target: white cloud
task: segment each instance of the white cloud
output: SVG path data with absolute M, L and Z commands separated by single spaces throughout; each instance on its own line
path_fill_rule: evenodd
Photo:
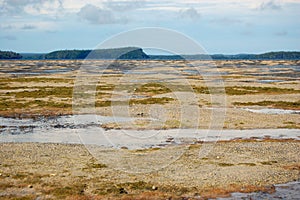
M 33 30 L 48 31 L 52 31 L 57 29 L 57 24 L 51 21 L 48 22 L 44 21 L 33 21 L 26 23 L 28 22 L 23 21 L 19 21 L 17 22 L 13 22 L 5 23 L 0 26 L 1 29 L 6 30 Z
M 216 13 L 226 10 L 240 10 L 242 13 L 248 9 L 279 9 L 287 3 L 300 3 L 299 0 L 265 0 L 262 4 L 262 0 L 245 0 L 241 1 L 233 0 L 212 0 L 208 1 L 192 0 L 188 0 L 184 1 L 180 0 L 0 0 L 0 15 L 15 16 L 22 16 L 23 14 L 27 14 L 36 16 L 41 15 L 45 15 L 51 17 L 63 16 L 68 13 L 78 13 L 84 5 L 90 4 L 105 10 L 112 10 L 117 16 L 117 12 L 133 12 L 138 9 L 148 11 L 166 11 L 177 12 L 181 10 L 185 10 L 194 9 L 203 14 L 208 13 Z M 194 16 L 191 12 L 189 15 Z
M 32 15 L 46 15 L 55 16 L 60 15 L 63 11 L 64 10 L 63 7 L 62 0 L 48 0 L 44 1 L 41 1 L 34 4 L 28 4 L 25 6 L 24 7 L 24 11 L 29 14 Z
M 104 6 L 112 10 L 117 11 L 121 11 L 121 12 L 134 10 L 140 8 L 145 7 L 146 5 L 146 1 L 144 0 L 130 0 L 126 1 L 114 0 L 110 0 L 112 1 L 108 1 L 104 2 Z
M 63 10 L 63 6 L 62 0 L 4 0 L 0 3 L 1 13 L 2 15 L 13 16 L 20 16 L 25 14 L 34 15 L 49 15 L 51 16 L 59 14 Z

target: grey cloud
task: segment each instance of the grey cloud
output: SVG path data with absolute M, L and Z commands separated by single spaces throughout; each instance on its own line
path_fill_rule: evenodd
M 277 4 L 274 0 L 269 0 L 271 1 L 261 3 L 259 7 L 258 6 L 258 10 L 280 10 L 281 8 L 281 6 Z
M 15 27 L 11 25 L 7 25 L 3 26 L 4 25 L 1 26 L 0 24 L 0 29 L 5 30 L 10 30 L 15 28 Z
M 25 13 L 24 8 L 27 6 L 32 6 L 34 9 L 39 10 L 41 9 L 43 3 L 48 2 L 51 4 L 52 3 L 58 2 L 59 4 L 59 9 L 62 10 L 63 8 L 63 4 L 62 0 L 2 0 L 4 1 L 0 2 L 0 15 L 20 15 Z
M 248 36 L 252 36 L 255 34 L 251 31 L 243 31 L 242 30 L 241 35 Z
M 83 19 L 88 21 L 93 24 L 113 24 L 118 23 L 125 22 L 125 20 L 117 19 L 114 15 L 112 11 L 107 9 L 102 9 L 96 6 L 89 4 L 88 4 L 83 7 L 82 7 L 78 13 L 78 17 L 79 16 Z
M 146 1 L 142 0 L 132 0 L 128 1 L 106 1 L 104 4 L 106 7 L 112 10 L 119 11 L 124 12 L 122 11 L 127 11 L 137 9 L 145 6 L 146 5 Z
M 231 18 L 224 17 L 224 18 L 215 19 L 211 20 L 211 22 L 216 23 L 230 25 L 234 24 L 238 24 L 243 23 L 243 21 L 239 19 Z
M 180 12 L 180 16 L 183 18 L 191 19 L 193 20 L 197 20 L 201 18 L 201 14 L 195 9 L 194 8 L 191 8 L 184 10 Z
M 288 35 L 288 32 L 284 31 L 279 31 L 281 32 L 276 32 L 275 35 L 278 36 L 284 36 Z
M 4 36 L 0 36 L 0 39 L 11 40 L 16 40 L 18 39 L 14 36 L 10 35 L 6 35 Z
M 37 27 L 33 25 L 29 25 L 28 24 L 24 25 L 21 29 L 26 30 L 30 30 L 38 28 Z
M 3 0 L 1 4 L 0 5 L 1 9 L 1 13 L 4 14 L 22 14 L 24 11 L 24 7 L 28 5 L 40 3 L 42 1 L 40 0 Z

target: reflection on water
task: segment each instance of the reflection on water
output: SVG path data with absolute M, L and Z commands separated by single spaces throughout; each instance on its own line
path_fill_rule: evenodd
M 259 109 L 255 109 L 246 108 L 242 109 L 244 110 L 255 113 L 270 114 L 300 114 L 300 111 L 299 110 L 295 110 L 279 109 L 267 108 Z
M 111 117 L 95 115 L 75 115 L 73 116 L 64 116 L 48 118 L 32 119 L 22 119 L 4 118 L 0 117 L 0 142 L 31 142 L 54 143 L 62 143 L 95 144 L 101 146 L 120 148 L 121 147 L 126 147 L 130 149 L 135 149 L 155 147 L 160 147 L 168 145 L 185 144 L 190 144 L 201 141 L 207 142 L 211 141 L 239 139 L 254 138 L 259 140 L 267 137 L 277 139 L 291 139 L 300 140 L 299 129 L 260 129 L 238 130 L 215 130 L 193 129 L 180 129 L 158 130 L 106 130 L 100 127 L 101 124 L 112 122 L 132 122 L 140 118 L 118 117 Z M 157 119 L 147 118 L 149 120 L 155 120 Z
M 259 80 L 256 82 L 263 83 L 270 83 L 283 82 L 283 80 L 267 79 L 263 80 Z
M 20 119 L 8 118 L 0 117 L 0 133 L 5 134 L 10 134 L 14 135 L 28 133 L 33 133 L 37 129 L 41 130 L 48 131 L 55 129 L 78 129 L 83 128 L 94 127 L 92 126 L 98 127 L 102 124 L 110 122 L 123 122 L 130 121 L 133 119 L 122 117 L 111 117 L 96 115 L 65 115 L 67 116 L 53 117 L 42 117 L 35 119 Z

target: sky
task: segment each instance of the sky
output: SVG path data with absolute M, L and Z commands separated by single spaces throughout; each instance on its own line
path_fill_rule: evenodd
M 300 51 L 300 0 L 185 0 L 65 0 L 0 0 L 0 50 L 9 50 L 22 53 L 27 52 L 49 52 L 61 49 L 92 49 L 102 42 L 113 36 L 122 32 L 145 27 L 154 27 L 165 28 L 180 32 L 196 41 L 210 54 L 222 53 L 226 54 L 247 53 L 259 53 L 271 51 Z

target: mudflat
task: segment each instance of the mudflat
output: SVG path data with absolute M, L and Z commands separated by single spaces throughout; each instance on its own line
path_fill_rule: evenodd
M 231 192 L 274 191 L 273 184 L 299 180 L 300 161 L 299 156 L 300 144 L 293 134 L 293 140 L 286 133 L 288 128 L 294 133 L 299 129 L 300 95 L 299 67 L 300 61 L 294 60 L 273 60 L 203 61 L 156 61 L 152 60 L 142 61 L 128 60 L 114 61 L 94 60 L 88 61 L 68 60 L 30 61 L 0 61 L 0 115 L 4 122 L 19 122 L 15 125 L 0 123 L 0 131 L 1 135 L 17 133 L 14 137 L 26 138 L 27 134 L 38 134 L 38 124 L 46 124 L 43 131 L 47 129 L 64 134 L 64 129 L 77 129 L 71 124 L 63 125 L 57 124 L 58 116 L 95 114 L 101 116 L 131 119 L 123 121 L 88 124 L 95 127 L 101 126 L 106 133 L 138 131 L 170 129 L 199 129 L 203 130 L 212 129 L 244 129 L 279 130 L 283 132 L 275 139 L 263 136 L 250 139 L 239 139 L 206 143 L 195 141 L 191 144 L 179 143 L 164 146 L 138 149 L 123 147 L 114 148 L 76 144 L 32 143 L 0 143 L 0 195 L 1 199 L 127 199 L 202 199 L 228 196 Z M 32 124 L 27 127 L 25 119 Z M 48 127 L 50 121 L 56 125 Z M 47 132 L 43 132 L 43 136 L 47 136 Z
M 299 115 L 300 101 L 299 103 L 300 91 L 299 70 L 300 60 L 273 60 L 203 61 L 179 61 L 131 60 L 109 61 L 97 60 L 89 61 L 67 60 L 50 60 L 48 61 L 0 61 L 0 112 L 1 116 L 22 118 L 31 117 L 94 113 L 105 116 L 115 116 L 138 117 L 133 123 L 126 122 L 120 123 L 107 123 L 101 125 L 107 129 L 158 129 L 181 128 L 197 128 L 206 129 L 211 128 L 213 122 L 218 122 L 217 127 L 228 129 L 287 128 L 299 128 L 300 124 Z
M 207 154 L 200 154 L 204 144 L 195 144 L 187 146 L 177 146 L 162 148 L 134 150 L 122 149 L 99 149 L 98 154 L 111 157 L 109 159 L 97 160 L 83 145 L 69 144 L 12 143 L 0 143 L 0 158 L 1 186 L 0 195 L 2 199 L 8 199 L 21 198 L 34 199 L 38 197 L 42 199 L 166 199 L 180 199 L 184 197 L 192 199 L 221 197 L 227 196 L 232 192 L 246 192 L 261 191 L 270 192 L 274 191 L 273 184 L 298 180 L 300 165 L 299 157 L 300 145 L 299 141 L 283 140 L 245 141 L 217 142 Z M 147 161 L 141 162 L 146 156 L 150 158 L 161 151 L 174 153 L 182 148 L 186 149 L 179 157 L 166 165 L 156 169 L 152 168 Z M 126 169 L 122 170 L 122 164 L 127 160 L 133 168 L 140 169 L 150 168 L 147 173 L 141 173 Z M 129 159 L 121 156 L 125 154 L 131 155 Z M 157 163 L 165 158 L 157 158 Z

